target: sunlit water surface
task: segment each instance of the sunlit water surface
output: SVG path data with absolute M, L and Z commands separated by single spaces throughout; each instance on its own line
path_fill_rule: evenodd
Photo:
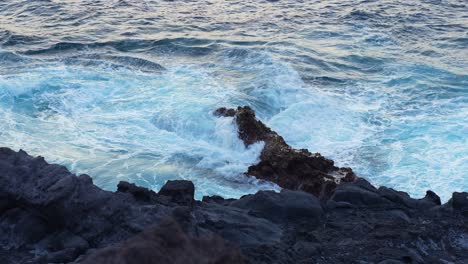
M 127 180 L 158 190 L 167 179 L 188 179 L 195 182 L 198 197 L 217 194 L 227 197 L 236 197 L 262 189 L 278 189 L 272 185 L 241 176 L 248 166 L 256 162 L 263 146 L 260 142 L 246 149 L 238 139 L 231 118 L 214 118 L 211 111 L 221 106 L 251 105 L 264 122 L 285 137 L 289 145 L 317 152 L 335 160 L 339 166 L 349 166 L 376 185 L 384 185 L 408 192 L 415 197 L 422 197 L 427 189 L 432 189 L 446 201 L 453 191 L 468 191 L 468 7 L 465 1 L 284 1 L 167 1 L 67 0 L 30 1 L 9 0 L 0 2 L 0 145 L 25 150 L 31 154 L 44 156 L 48 161 L 63 164 L 76 173 L 90 173 L 97 185 L 113 191 L 119 180 Z

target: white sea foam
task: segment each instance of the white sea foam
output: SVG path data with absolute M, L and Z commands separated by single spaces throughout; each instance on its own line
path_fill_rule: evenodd
M 468 189 L 465 172 L 468 168 L 467 136 L 468 132 L 468 110 L 462 97 L 455 96 L 439 99 L 426 98 L 426 90 L 420 91 L 413 85 L 412 94 L 395 89 L 395 82 L 402 80 L 407 69 L 394 70 L 387 80 L 327 91 L 318 89 L 302 81 L 300 75 L 288 65 L 280 63 L 263 53 L 255 53 L 242 58 L 220 57 L 217 65 L 185 64 L 173 60 L 162 64 L 169 70 L 157 75 L 130 70 L 99 67 L 65 66 L 59 63 L 49 64 L 22 72 L 0 76 L 0 143 L 17 149 L 22 148 L 35 155 L 43 155 L 50 161 L 66 165 L 75 173 L 87 173 L 93 176 L 96 184 L 108 189 L 114 189 L 119 180 L 129 180 L 158 190 L 167 179 L 190 179 L 197 185 L 197 196 L 218 194 L 227 197 L 236 197 L 262 189 L 279 189 L 274 185 L 260 182 L 242 175 L 252 163 L 257 162 L 264 143 L 258 143 L 246 148 L 239 139 L 231 118 L 216 118 L 211 112 L 220 106 L 251 105 L 258 113 L 259 117 L 280 134 L 293 146 L 321 153 L 332 158 L 341 166 L 351 166 L 359 175 L 367 177 L 375 185 L 385 185 L 409 192 L 412 196 L 422 197 L 427 189 L 433 189 L 446 201 L 452 191 Z M 412 68 L 413 73 L 426 69 Z
M 159 75 L 136 74 L 128 71 L 108 71 L 104 69 L 93 71 L 83 68 L 49 67 L 13 76 L 3 76 L 0 80 L 2 104 L 0 116 L 3 121 L 0 125 L 2 143 L 16 149 L 23 148 L 32 154 L 45 156 L 49 161 L 64 164 L 77 173 L 87 173 L 94 176 L 96 184 L 112 190 L 120 180 L 129 180 L 157 189 L 168 179 L 189 179 L 197 183 L 197 196 L 212 194 L 222 194 L 228 197 L 235 197 L 262 189 L 278 189 L 273 184 L 257 183 L 242 175 L 250 164 L 256 163 L 264 143 L 258 143 L 246 148 L 238 138 L 236 128 L 231 118 L 215 118 L 211 112 L 223 103 L 236 90 L 222 87 L 206 73 L 195 67 L 181 67 Z

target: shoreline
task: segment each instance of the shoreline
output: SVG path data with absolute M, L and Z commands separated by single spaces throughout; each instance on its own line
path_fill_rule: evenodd
M 364 179 L 358 177 L 348 168 L 336 168 L 332 161 L 304 150 L 296 150 L 288 146 L 280 136 L 255 118 L 255 114 L 249 107 L 219 110 L 214 114 L 234 116 L 240 137 L 248 145 L 260 140 L 265 141 L 259 164 L 251 166 L 247 173 L 259 179 L 275 182 L 283 188 L 282 192 L 262 191 L 230 200 L 219 196 L 206 196 L 200 201 L 194 199 L 195 186 L 189 181 L 169 181 L 157 192 L 126 182 L 120 182 L 116 192 L 106 191 L 94 185 L 89 175 L 73 175 L 64 166 L 49 164 L 41 157 L 33 157 L 21 150 L 16 152 L 8 148 L 0 148 L 0 230 L 3 234 L 0 240 L 0 257 L 8 263 L 380 263 L 463 263 L 468 260 L 468 192 L 455 192 L 447 203 L 441 204 L 440 198 L 433 191 L 428 191 L 423 199 L 412 199 L 408 194 L 385 187 L 376 188 Z

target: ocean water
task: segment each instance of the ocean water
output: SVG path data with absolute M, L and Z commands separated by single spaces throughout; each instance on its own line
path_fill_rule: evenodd
M 90 174 L 98 186 L 114 191 L 119 180 L 126 180 L 157 190 L 169 179 L 188 179 L 194 181 L 198 197 L 217 194 L 227 197 L 236 197 L 262 189 L 278 189 L 278 187 L 242 175 L 248 166 L 256 162 L 263 146 L 260 142 L 246 149 L 238 138 L 231 118 L 213 118 L 212 111 L 221 106 L 249 105 L 255 109 L 260 119 L 279 133 L 293 146 L 320 153 L 335 160 L 338 166 L 348 166 L 377 186 L 384 185 L 407 192 L 414 197 L 422 197 L 427 189 L 435 190 L 446 202 L 454 191 L 468 191 L 468 3 L 464 1 L 400 1 L 394 0 L 372 1 L 256 1 L 56 0 L 5 0 L 0 3 L 0 145 L 20 149 L 66 166 L 73 172 Z

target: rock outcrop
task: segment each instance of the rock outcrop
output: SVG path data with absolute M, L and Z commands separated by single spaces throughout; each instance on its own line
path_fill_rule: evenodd
M 339 168 L 335 166 L 333 161 L 325 158 L 318 153 L 312 154 L 306 149 L 295 149 L 289 146 L 282 137 L 273 131 L 256 118 L 255 113 L 250 107 L 245 106 L 235 109 L 219 108 L 213 113 L 218 116 L 233 117 L 237 125 L 239 138 L 248 146 L 257 142 L 262 141 L 266 144 L 261 153 L 259 163 L 248 168 L 247 174 L 260 179 L 271 181 L 286 189 L 295 190 L 300 190 L 311 193 L 322 199 L 327 199 L 339 183 L 344 182 L 350 182 L 356 180 L 356 176 L 350 168 Z
M 232 264 L 244 263 L 243 257 L 238 250 L 229 243 L 219 237 L 215 236 L 204 238 L 193 238 L 185 233 L 175 221 L 165 221 L 153 228 L 148 228 L 141 233 L 121 243 L 98 250 L 83 258 L 82 264 L 143 264 L 162 263 L 181 264 L 195 264 L 204 263 L 209 264 L 213 263 Z
M 117 192 L 104 191 L 95 186 L 88 175 L 75 176 L 62 166 L 48 164 L 42 157 L 33 158 L 23 151 L 16 152 L 6 148 L 0 148 L 0 261 L 5 264 L 30 263 L 266 263 L 466 263 L 468 259 L 468 193 L 454 193 L 450 201 L 442 205 L 436 194 L 429 191 L 424 199 L 412 199 L 405 193 L 384 187 L 376 188 L 363 179 L 339 184 L 329 198 L 321 201 L 310 193 L 283 189 L 280 193 L 263 191 L 236 199 L 224 199 L 220 197 L 204 197 L 202 202 L 193 199 L 193 183 L 185 181 L 173 181 L 164 186 L 159 193 L 125 182 L 119 183 Z

